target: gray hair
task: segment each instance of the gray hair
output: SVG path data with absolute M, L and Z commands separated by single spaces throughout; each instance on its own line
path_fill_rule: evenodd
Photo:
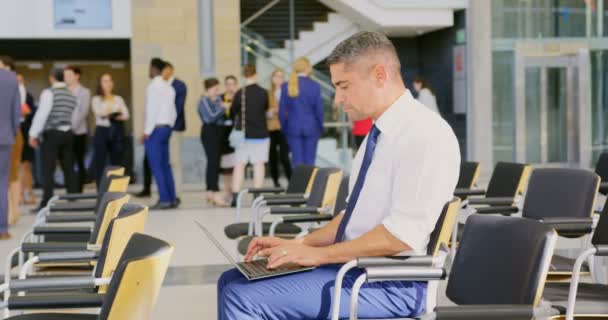
M 328 66 L 339 63 L 344 63 L 348 64 L 365 55 L 375 52 L 381 51 L 389 54 L 396 65 L 397 69 L 399 69 L 400 65 L 396 49 L 387 36 L 379 32 L 361 31 L 344 40 L 336 46 L 336 47 L 328 57 L 327 62 Z

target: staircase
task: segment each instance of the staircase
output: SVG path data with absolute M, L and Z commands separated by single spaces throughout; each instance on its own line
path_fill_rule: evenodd
M 286 40 L 290 39 L 289 6 L 289 0 L 280 0 L 280 1 L 249 24 L 246 27 L 265 38 L 270 48 L 284 48 Z M 312 0 L 294 0 L 295 13 L 295 34 L 297 39 L 301 31 L 312 30 L 314 22 L 327 21 L 328 15 L 332 10 L 320 2 Z M 270 0 L 241 0 L 241 22 L 245 21 L 259 10 L 270 2 Z

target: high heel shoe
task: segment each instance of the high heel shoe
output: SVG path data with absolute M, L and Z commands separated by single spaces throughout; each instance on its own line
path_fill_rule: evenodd
M 229 205 L 229 204 L 223 197 L 222 193 L 220 192 L 216 192 L 213 197 L 214 204 L 219 207 L 228 207 Z

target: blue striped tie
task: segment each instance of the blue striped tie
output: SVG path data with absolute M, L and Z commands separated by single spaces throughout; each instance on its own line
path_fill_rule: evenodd
M 374 123 L 368 136 L 365 153 L 355 185 L 349 199 L 345 213 L 341 221 L 336 234 L 335 243 L 343 241 L 345 230 L 354 210 L 359 196 L 365 181 L 366 175 L 372 160 L 378 137 L 381 132 Z

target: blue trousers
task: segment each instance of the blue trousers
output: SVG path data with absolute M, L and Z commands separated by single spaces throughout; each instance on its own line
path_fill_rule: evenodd
M 6 233 L 8 230 L 8 189 L 9 171 L 11 156 L 12 146 L 8 145 L 0 145 L 0 233 Z
M 171 127 L 167 126 L 165 127 L 157 127 L 148 138 L 145 142 L 146 155 L 159 192 L 159 201 L 165 203 L 172 203 L 176 201 L 176 196 L 174 180 L 170 165 L 169 146 L 169 142 L 172 131 Z
M 234 269 L 224 272 L 218 281 L 218 320 L 236 319 L 240 320 L 259 319 L 271 320 L 288 319 L 330 319 L 334 290 L 335 278 L 340 266 L 336 264 L 317 268 L 311 271 L 298 273 L 256 281 L 248 281 L 238 270 Z M 359 318 L 387 318 L 416 316 L 424 313 L 427 282 L 393 281 L 365 283 L 360 290 L 359 301 Z M 354 282 L 362 272 L 358 270 L 352 270 L 344 278 L 340 304 L 340 319 L 348 318 L 351 289 Z
M 317 150 L 317 146 L 319 138 L 318 136 L 310 136 L 288 135 L 287 138 L 290 150 L 292 153 L 292 166 L 295 167 L 296 165 L 303 164 L 314 166 L 316 157 Z

